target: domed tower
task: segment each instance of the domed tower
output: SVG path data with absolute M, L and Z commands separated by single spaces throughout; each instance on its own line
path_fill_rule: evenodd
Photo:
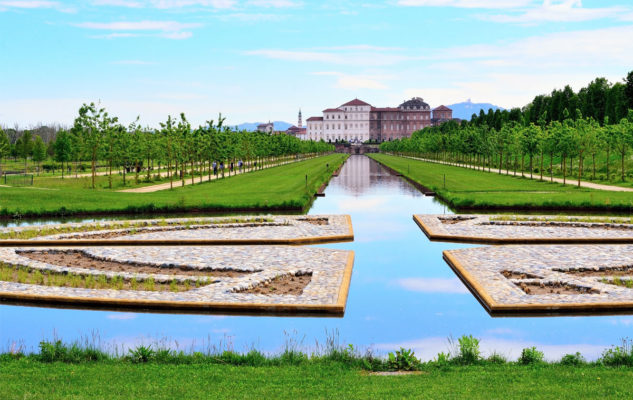
M 422 129 L 431 125 L 431 108 L 421 97 L 413 97 L 413 98 L 400 104 L 398 108 L 401 114 L 402 124 L 401 123 L 402 129 L 400 133 L 400 137 L 406 137 L 411 136 L 412 133 L 418 130 Z

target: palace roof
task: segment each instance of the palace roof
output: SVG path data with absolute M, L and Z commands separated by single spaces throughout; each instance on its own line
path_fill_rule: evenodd
M 430 109 L 429 105 L 425 102 L 424 102 L 422 98 L 418 97 L 415 97 L 410 100 L 406 101 L 399 106 L 400 109 L 405 110 L 428 110 Z
M 433 110 L 434 111 L 451 111 L 453 110 L 443 105 L 442 105 L 438 107 Z
M 306 120 L 308 121 L 323 121 L 323 117 L 311 117 Z
M 343 112 L 345 111 L 337 108 L 329 108 L 322 111 L 325 112 Z
M 370 104 L 356 98 L 357 99 L 355 99 L 344 104 L 341 106 L 370 106 Z

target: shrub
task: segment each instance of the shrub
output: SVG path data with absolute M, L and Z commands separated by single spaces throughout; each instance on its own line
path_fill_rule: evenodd
M 525 365 L 542 363 L 544 358 L 543 352 L 537 350 L 536 347 L 524 348 L 518 360 L 519 363 Z
M 609 366 L 633 366 L 633 350 L 632 341 L 623 338 L 620 346 L 614 346 L 604 351 L 599 361 L 603 364 Z
M 578 366 L 586 363 L 586 361 L 584 357 L 578 352 L 574 353 L 576 354 L 565 354 L 560 361 L 560 364 L 565 365 Z
M 481 356 L 480 358 L 479 340 L 471 335 L 464 335 L 458 339 L 459 347 L 459 355 L 457 358 L 460 363 L 465 364 L 474 364 L 480 361 Z
M 421 363 L 419 359 L 416 358 L 413 350 L 409 349 L 405 349 L 401 347 L 401 348 L 394 353 L 388 353 L 388 365 L 390 369 L 395 370 L 411 371 L 412 370 L 418 369 Z
M 494 364 L 505 364 L 507 361 L 506 357 L 498 353 L 494 352 L 485 360 L 488 362 Z
M 140 345 L 134 349 L 129 349 L 129 357 L 132 362 L 137 363 L 145 363 L 151 360 L 155 357 L 155 351 L 149 346 L 144 346 Z

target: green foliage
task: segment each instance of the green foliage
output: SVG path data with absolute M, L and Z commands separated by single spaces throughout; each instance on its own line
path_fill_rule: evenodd
M 575 366 L 579 366 L 587 363 L 584 357 L 578 352 L 577 352 L 573 354 L 565 354 L 562 358 L 561 357 L 560 364 L 564 365 Z
M 469 365 L 478 363 L 481 359 L 480 351 L 479 346 L 479 340 L 471 335 L 463 335 L 458 339 L 459 349 L 459 353 L 457 357 L 457 360 L 459 363 Z
M 420 366 L 421 363 L 419 359 L 415 357 L 414 351 L 410 349 L 405 349 L 401 347 L 401 348 L 393 353 L 392 352 L 388 353 L 388 365 L 390 369 L 400 371 L 408 371 L 417 370 Z
M 518 364 L 528 365 L 539 364 L 543 362 L 544 358 L 544 353 L 540 351 L 535 347 L 523 348 L 521 355 L 518 360 Z
M 129 349 L 129 353 L 128 358 L 134 363 L 145 363 L 151 361 L 155 358 L 157 353 L 149 346 L 140 345 L 135 348 Z M 161 355 L 164 357 L 164 353 Z
M 599 361 L 604 365 L 609 366 L 633 366 L 633 341 L 624 338 L 619 346 L 614 346 L 610 348 L 603 351 L 602 355 Z

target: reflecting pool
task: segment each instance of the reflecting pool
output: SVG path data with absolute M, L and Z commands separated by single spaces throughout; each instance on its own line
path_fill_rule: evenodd
M 102 342 L 131 345 L 165 338 L 183 348 L 231 342 L 236 351 L 254 347 L 264 351 L 278 351 L 288 340 L 296 340 L 309 349 L 333 332 L 338 335 L 340 342 L 384 352 L 403 346 L 412 348 L 424 359 L 433 358 L 437 353 L 448 349 L 447 338 L 470 334 L 478 337 L 485 352 L 494 350 L 514 359 L 525 346 L 537 346 L 551 359 L 579 351 L 590 359 L 596 358 L 606 348 L 631 335 L 633 316 L 600 316 L 492 318 L 442 260 L 442 250 L 473 246 L 463 244 L 430 242 L 411 219 L 414 213 L 448 214 L 452 211 L 433 197 L 426 197 L 399 177 L 394 176 L 365 156 L 351 156 L 338 176 L 332 179 L 322 198 L 317 198 L 309 214 L 351 214 L 356 241 L 350 243 L 326 244 L 321 247 L 355 250 L 356 256 L 346 312 L 343 318 L 305 317 L 273 317 L 163 314 L 57 309 L 0 305 L 0 344 L 5 351 L 13 341 L 23 342 L 27 349 L 34 349 L 41 339 L 56 337 L 70 341 L 97 333 Z

